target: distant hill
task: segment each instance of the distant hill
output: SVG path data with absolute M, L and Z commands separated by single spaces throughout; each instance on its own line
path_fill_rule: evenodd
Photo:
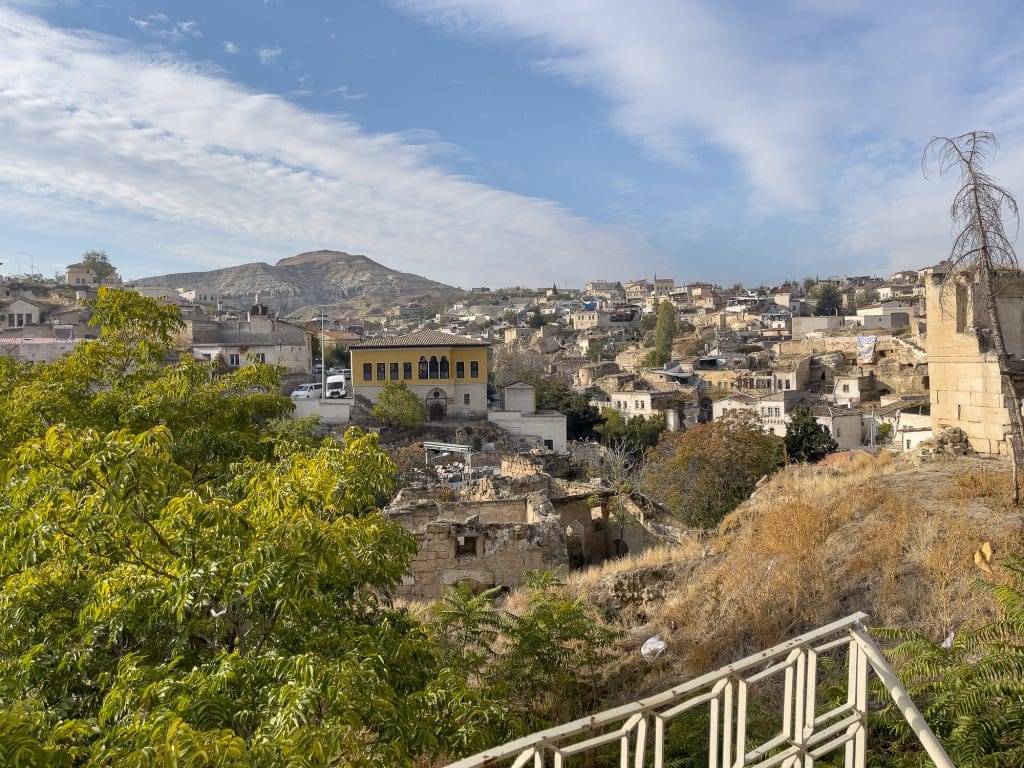
M 389 269 L 365 256 L 324 250 L 304 253 L 280 260 L 274 265 L 257 262 L 205 272 L 180 273 L 134 280 L 137 285 L 159 285 L 188 289 L 204 287 L 229 297 L 241 306 L 248 306 L 258 293 L 261 302 L 283 315 L 289 314 L 298 319 L 308 319 L 316 314 L 318 305 L 328 305 L 335 311 L 365 313 L 420 301 L 427 303 L 445 301 L 463 293 L 459 289 L 413 274 Z

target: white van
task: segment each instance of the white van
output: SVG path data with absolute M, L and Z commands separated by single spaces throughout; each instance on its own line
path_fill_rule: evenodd
M 302 384 L 289 395 L 293 399 L 319 399 L 323 390 L 322 384 L 318 382 L 312 383 Z
M 330 398 L 342 398 L 347 396 L 348 388 L 346 377 L 342 374 L 337 375 L 331 375 L 327 377 L 326 384 L 325 397 Z

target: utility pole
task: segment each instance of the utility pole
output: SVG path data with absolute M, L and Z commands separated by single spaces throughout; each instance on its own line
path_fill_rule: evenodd
M 34 257 L 32 254 L 22 251 L 18 251 L 19 254 L 28 256 L 30 259 L 30 275 L 35 275 L 34 262 Z
M 325 354 L 325 309 L 324 305 L 320 305 L 320 341 L 321 363 L 321 399 L 325 399 L 326 395 L 326 377 Z

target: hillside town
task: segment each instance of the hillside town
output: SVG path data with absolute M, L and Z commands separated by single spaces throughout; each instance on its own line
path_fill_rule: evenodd
M 314 307 L 284 316 L 254 295 L 225 295 L 199 282 L 187 288 L 122 282 L 104 253 L 68 266 L 63 282 L 14 277 L 3 279 L 0 306 L 0 355 L 28 362 L 52 362 L 96 338 L 101 329 L 90 324 L 90 304 L 101 287 L 129 291 L 179 308 L 181 317 L 177 351 L 224 373 L 257 364 L 276 366 L 295 407 L 294 417 L 316 417 L 324 430 L 342 430 L 351 424 L 382 431 L 382 440 L 421 455 L 420 466 L 387 511 L 418 537 L 420 552 L 398 593 L 432 599 L 453 583 L 474 583 L 478 588 L 518 586 L 532 569 L 583 567 L 691 535 L 670 512 L 641 493 L 617 490 L 606 472 L 578 469 L 615 454 L 616 445 L 595 443 L 596 433 L 572 427 L 568 415 L 538 400 L 537 385 L 553 381 L 585 401 L 595 419 L 619 418 L 624 425 L 647 424 L 654 435 L 682 431 L 744 412 L 767 434 L 784 437 L 797 412 L 810 413 L 839 453 L 907 453 L 925 457 L 954 432 L 957 446 L 987 456 L 1007 453 L 999 374 L 982 332 L 984 324 L 968 284 L 947 281 L 943 265 L 878 277 L 807 278 L 771 286 L 730 286 L 660 277 L 625 282 L 593 279 L 580 288 L 476 289 L 441 307 L 414 301 L 356 315 L 342 304 Z M 400 384 L 421 405 L 424 425 L 408 435 L 388 429 L 374 414 L 386 387 Z M 1020 318 L 1020 287 L 1002 293 L 1008 318 Z M 669 344 L 659 353 L 654 339 L 661 316 L 670 320 Z M 1020 327 L 1003 330 L 1014 345 L 1024 343 Z

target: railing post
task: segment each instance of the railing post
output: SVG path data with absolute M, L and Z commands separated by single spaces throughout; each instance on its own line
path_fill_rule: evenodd
M 880 649 L 861 626 L 854 626 L 850 630 L 867 660 L 910 726 L 936 768 L 956 768 L 889 665 Z

